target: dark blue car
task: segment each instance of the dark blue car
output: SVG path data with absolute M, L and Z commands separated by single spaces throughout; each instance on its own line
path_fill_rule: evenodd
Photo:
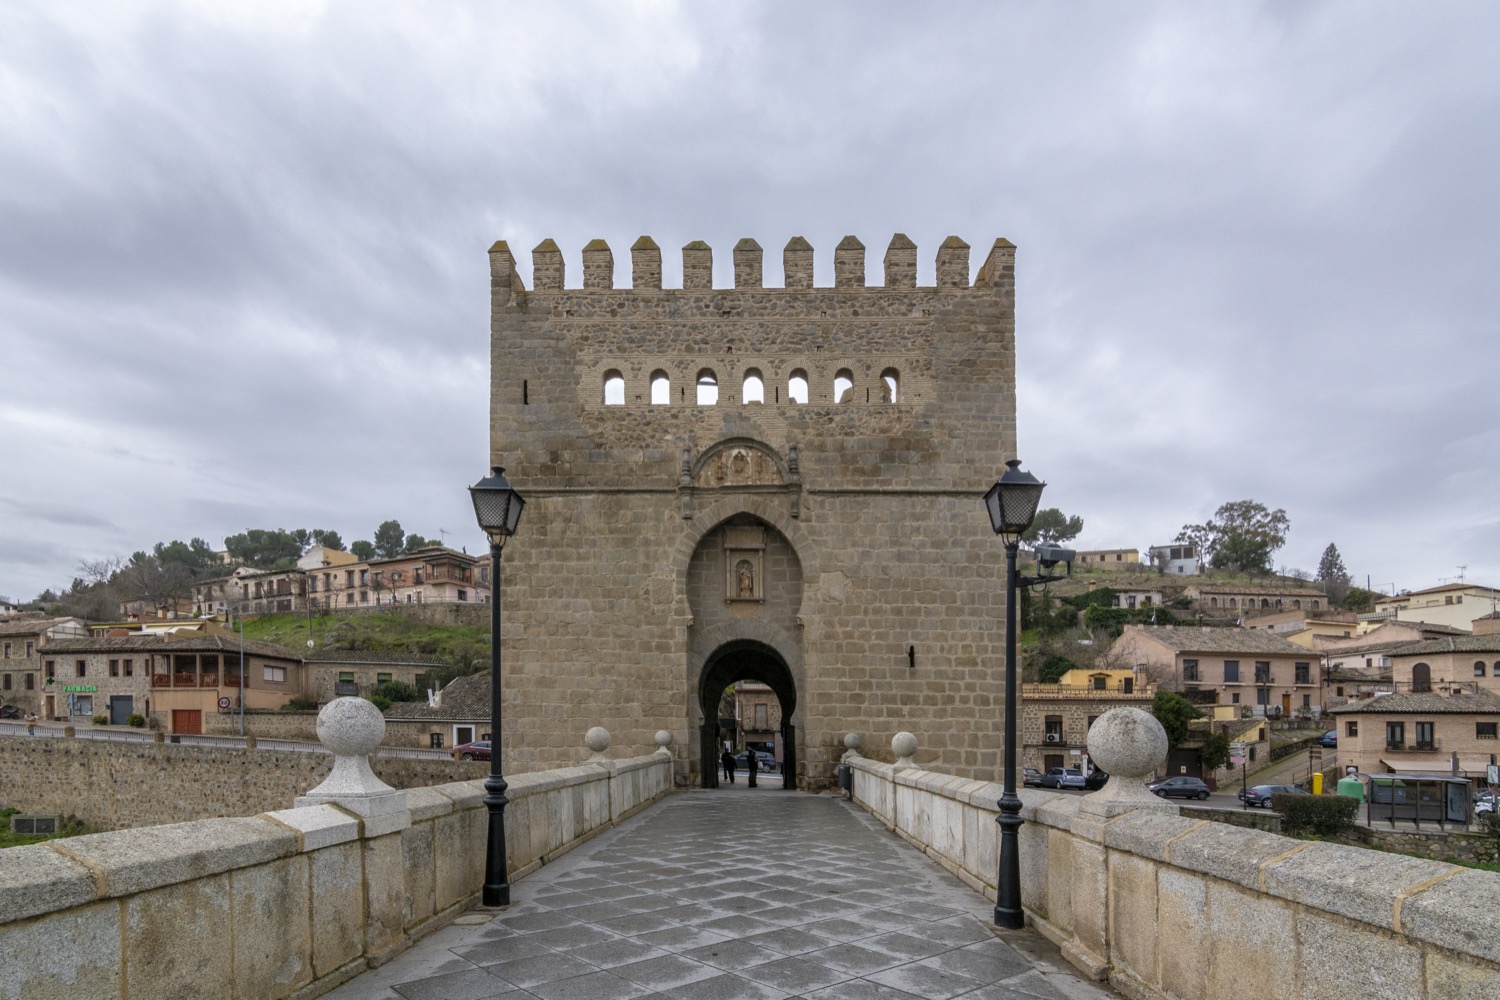
M 1335 729 L 1331 729 L 1324 732 L 1318 740 L 1319 745 L 1326 748 L 1337 748 L 1337 733 Z

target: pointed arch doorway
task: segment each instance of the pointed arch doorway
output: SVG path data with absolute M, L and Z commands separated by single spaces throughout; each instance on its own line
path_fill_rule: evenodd
M 723 747 L 719 716 L 719 706 L 725 691 L 739 681 L 758 681 L 770 687 L 781 705 L 779 735 L 782 752 L 782 788 L 794 789 L 796 785 L 797 747 L 793 717 L 797 704 L 795 683 L 786 662 L 774 648 L 756 640 L 742 639 L 723 643 L 708 656 L 700 675 L 698 696 L 703 719 L 700 729 L 700 766 L 702 788 L 719 787 L 719 757 Z

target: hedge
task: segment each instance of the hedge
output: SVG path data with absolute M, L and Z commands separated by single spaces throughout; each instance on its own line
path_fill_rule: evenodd
M 1353 797 L 1340 795 L 1299 795 L 1276 792 L 1272 797 L 1272 809 L 1282 816 L 1283 831 L 1291 836 L 1306 833 L 1329 837 L 1353 826 L 1360 802 Z

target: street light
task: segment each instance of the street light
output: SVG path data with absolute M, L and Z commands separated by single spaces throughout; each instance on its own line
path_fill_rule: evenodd
M 1003 538 L 1006 554 L 1006 588 L 1005 685 L 1003 791 L 999 801 L 1000 853 L 994 922 L 997 927 L 1016 929 L 1025 926 L 1021 899 L 1018 832 L 1023 823 L 1020 815 L 1021 803 L 1016 790 L 1017 725 L 1017 560 L 1020 537 L 1034 520 L 1045 484 L 1029 473 L 1020 470 L 1020 460 L 1007 461 L 1007 469 L 985 496 L 984 501 L 995 533 Z
M 495 466 L 490 475 L 470 488 L 478 524 L 489 538 L 492 564 L 491 599 L 491 769 L 485 783 L 488 820 L 486 867 L 481 902 L 486 906 L 504 906 L 510 903 L 504 820 L 507 784 L 502 774 L 501 649 L 500 569 L 502 545 L 516 530 L 525 502 L 504 477 L 502 468 Z

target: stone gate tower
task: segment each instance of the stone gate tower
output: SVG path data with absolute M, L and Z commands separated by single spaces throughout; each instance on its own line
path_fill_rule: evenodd
M 780 751 L 801 788 L 828 785 L 846 732 L 859 732 L 874 755 L 901 729 L 920 736 L 919 761 L 946 771 L 993 779 L 999 756 L 1003 637 L 1003 555 L 980 499 L 1015 452 L 1014 244 L 996 239 L 971 285 L 968 244 L 952 236 L 936 251 L 936 287 L 916 286 L 916 245 L 898 233 L 884 254 L 884 285 L 865 287 L 865 247 L 851 235 L 834 249 L 834 287 L 813 287 L 813 247 L 797 236 L 783 249 L 784 288 L 764 287 L 761 246 L 747 238 L 734 246 L 734 288 L 713 288 L 710 247 L 699 241 L 683 247 L 683 289 L 663 289 L 660 248 L 647 236 L 631 246 L 631 289 L 613 288 L 613 251 L 600 239 L 582 249 L 582 289 L 565 285 L 564 255 L 551 239 L 533 250 L 533 289 L 525 289 L 505 241 L 490 248 L 492 286 L 491 457 L 529 502 L 520 530 L 505 548 L 503 587 L 507 757 L 518 770 L 577 762 L 586 728 L 606 725 L 618 746 L 648 749 L 658 729 L 674 733 L 682 783 L 712 783 L 720 696 L 737 679 L 762 679 L 780 700 Z

